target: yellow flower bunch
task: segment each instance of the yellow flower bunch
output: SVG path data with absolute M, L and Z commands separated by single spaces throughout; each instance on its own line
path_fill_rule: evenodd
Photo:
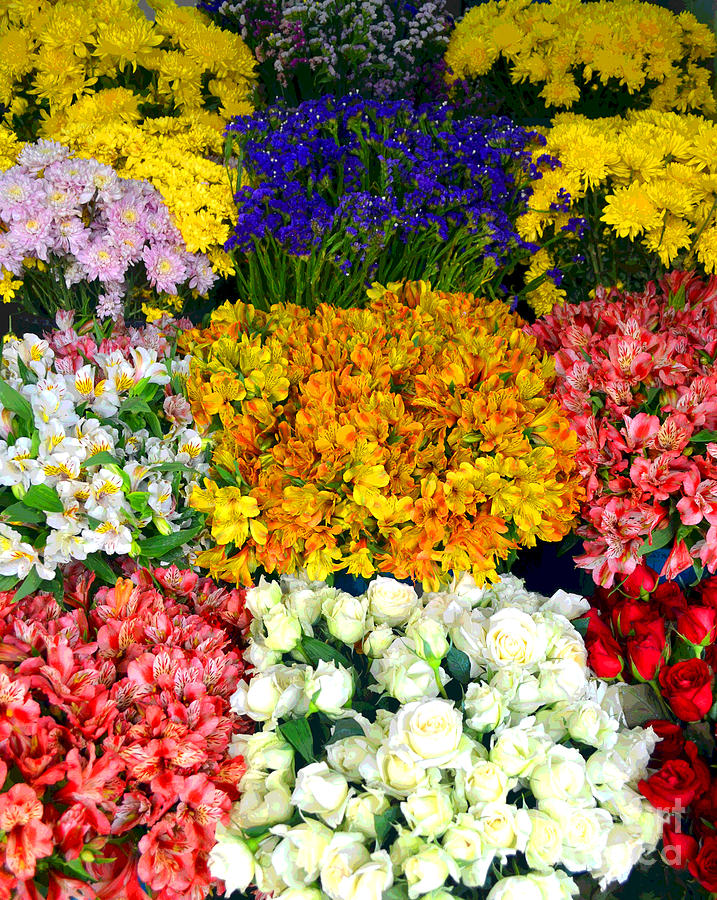
M 220 131 L 229 118 L 250 112 L 255 60 L 239 36 L 218 27 L 196 9 L 176 6 L 172 0 L 154 0 L 155 22 L 149 21 L 135 0 L 10 0 L 0 5 L 0 104 L 9 107 L 4 118 L 22 137 L 35 138 L 40 130 L 52 134 L 65 124 L 67 112 L 75 102 L 88 95 L 123 87 L 122 106 L 114 111 L 129 121 L 166 115 L 189 114 Z M 106 101 L 110 106 L 118 97 L 109 96 Z
M 236 218 L 236 211 L 229 179 L 222 163 L 223 141 L 221 133 L 190 116 L 155 118 L 137 124 L 129 114 L 125 121 L 104 106 L 102 94 L 116 94 L 116 106 L 131 110 L 131 93 L 122 88 L 89 96 L 79 101 L 68 111 L 65 125 L 46 135 L 70 147 L 75 155 L 94 158 L 115 168 L 122 177 L 147 180 L 161 193 L 190 252 L 206 252 L 214 270 L 223 277 L 233 273 L 233 266 L 223 247 L 231 232 Z
M 311 578 L 324 579 L 339 570 L 366 577 L 380 571 L 419 581 L 433 589 L 453 572 L 470 571 L 480 584 L 495 578 L 498 564 L 519 546 L 560 539 L 569 531 L 582 488 L 573 462 L 577 440 L 550 394 L 554 376 L 553 364 L 521 329 L 521 320 L 502 303 L 477 300 L 472 295 L 435 292 L 426 282 L 374 286 L 371 309 L 338 309 L 324 304 L 314 313 L 293 305 L 276 305 L 266 314 L 242 303 L 225 304 L 213 313 L 210 327 L 185 333 L 182 347 L 193 356 L 187 387 L 196 425 L 213 439 L 212 476 L 193 492 L 191 506 L 206 513 L 215 546 L 199 554 L 197 563 L 224 580 L 248 583 L 258 565 L 270 572 L 291 572 L 305 566 Z
M 541 177 L 533 182 L 528 211 L 518 218 L 517 230 L 524 239 L 541 243 L 544 249 L 533 258 L 526 281 L 582 252 L 592 277 L 585 279 L 585 267 L 580 274 L 584 282 L 617 284 L 635 270 L 642 280 L 658 273 L 660 264 L 665 269 L 697 259 L 706 273 L 717 273 L 717 125 L 701 116 L 644 110 L 621 117 L 590 119 L 568 113 L 557 115 L 551 128 L 543 130 L 548 144 L 535 150 L 534 161 L 547 153 L 561 162 L 556 169 L 540 163 Z M 526 298 L 540 315 L 565 298 L 566 290 L 546 281 Z M 583 217 L 588 228 L 582 238 L 567 229 L 574 217 Z
M 710 72 L 705 64 L 717 49 L 714 34 L 687 11 L 677 15 L 664 8 L 638 0 L 554 0 L 541 4 L 528 0 L 490 0 L 471 9 L 453 31 L 445 57 L 449 81 L 478 79 L 484 90 L 506 98 L 512 118 L 537 117 L 569 108 L 586 114 L 605 115 L 648 106 L 660 110 L 714 112 L 715 104 L 709 83 Z

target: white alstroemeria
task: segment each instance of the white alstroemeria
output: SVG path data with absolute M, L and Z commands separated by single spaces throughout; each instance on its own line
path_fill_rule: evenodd
M 88 458 L 102 452 L 107 452 L 114 455 L 118 436 L 116 430 L 105 427 L 95 418 L 81 420 L 76 430 L 76 435 Z
M 63 377 L 50 373 L 45 378 L 39 379 L 35 385 L 26 385 L 24 392 L 27 396 L 33 410 L 36 426 L 53 421 L 60 422 L 64 427 L 69 427 L 75 424 L 79 418 L 76 412 L 72 398 Z
M 108 385 L 115 391 L 118 396 L 128 393 L 135 384 L 134 371 L 134 367 L 123 359 L 122 361 L 107 368 L 107 377 Z
M 90 482 L 90 491 L 86 503 L 87 514 L 102 521 L 116 514 L 124 503 L 124 486 L 122 477 L 117 473 L 103 466 L 100 470 L 92 475 Z
M 0 441 L 0 484 L 11 487 L 20 486 L 26 490 L 34 484 L 40 484 L 46 479 L 39 461 L 34 457 L 30 438 L 21 437 L 17 439 L 14 445 L 10 446 L 4 441 Z
M 175 461 L 174 454 L 168 443 L 159 438 L 153 436 L 148 438 L 145 442 L 144 448 L 145 458 L 149 463 L 154 464 L 170 463 Z
M 124 555 L 129 553 L 132 545 L 132 534 L 128 527 L 122 524 L 111 514 L 93 530 L 97 540 L 97 549 L 108 554 Z
M 146 347 L 138 347 L 131 350 L 132 360 L 134 364 L 134 382 L 136 383 L 145 378 L 152 384 L 165 385 L 169 383 L 170 379 L 166 364 L 162 362 L 158 362 L 157 351 Z
M 54 354 L 46 341 L 31 333 L 25 333 L 22 339 L 13 339 L 6 341 L 2 349 L 4 362 L 6 361 L 13 375 L 20 378 L 20 369 L 17 361 L 19 357 L 27 367 L 39 378 L 44 378 L 51 367 L 54 359 Z
M 89 403 L 95 399 L 96 393 L 95 381 L 97 376 L 98 371 L 96 367 L 88 364 L 79 368 L 67 382 L 70 393 L 78 403 Z M 98 383 L 99 391 L 99 395 L 103 394 L 105 383 L 105 379 L 101 379 Z
M 130 487 L 131 491 L 136 491 L 147 488 L 140 487 L 144 481 L 150 474 L 151 470 L 149 466 L 143 464 L 134 460 L 123 464 L 123 470 L 128 476 L 130 480 Z
M 55 568 L 46 565 L 41 561 L 37 550 L 28 543 L 21 540 L 21 536 L 16 531 L 17 539 L 12 540 L 10 546 L 6 548 L 6 539 L 0 542 L 0 576 L 15 576 L 21 580 L 25 578 L 30 572 L 34 568 L 42 580 L 50 580 L 54 577 Z M 14 531 L 3 526 L 3 537 L 7 538 L 7 532 Z
M 79 440 L 74 435 L 73 429 L 67 430 L 60 422 L 53 421 L 46 423 L 41 423 L 38 427 L 40 441 L 38 451 L 38 458 L 43 459 L 57 452 L 62 452 L 77 457 L 81 462 L 85 457 L 85 452 Z
M 94 532 L 84 529 L 81 534 L 74 530 L 53 530 L 48 534 L 43 555 L 45 564 L 51 567 L 67 564 L 73 560 L 85 560 L 88 554 L 96 550 L 98 539 Z
M 185 428 L 177 434 L 176 438 L 177 442 L 176 461 L 187 465 L 191 465 L 200 460 L 204 453 L 204 448 L 201 436 L 195 431 L 191 429 Z
M 83 507 L 80 502 L 73 495 L 63 495 L 62 489 L 59 491 L 64 508 L 63 512 L 59 513 L 46 513 L 46 524 L 51 529 L 56 529 L 60 531 L 68 531 L 77 533 L 87 526 L 87 517 L 85 516 Z M 64 487 L 64 485 L 58 485 L 58 487 Z
M 164 479 L 158 479 L 156 480 L 151 480 L 146 488 L 149 493 L 148 504 L 151 509 L 160 516 L 168 516 L 174 509 L 175 503 L 172 491 L 172 487 L 171 483 Z
M 90 402 L 90 407 L 93 412 L 103 418 L 110 418 L 115 415 L 118 411 L 123 399 L 119 395 L 114 384 L 107 380 L 99 382 L 95 387 L 94 397 Z
M 141 429 L 135 433 L 131 433 L 127 429 L 124 436 L 124 445 L 126 453 L 130 456 L 136 456 L 140 454 L 145 443 L 149 437 L 149 433 L 145 429 Z
M 62 451 L 58 451 L 49 455 L 42 459 L 42 471 L 44 475 L 44 480 L 49 484 L 54 484 L 59 480 L 66 480 L 64 479 L 76 480 L 80 477 L 81 469 L 81 461 L 79 457 L 70 453 Z

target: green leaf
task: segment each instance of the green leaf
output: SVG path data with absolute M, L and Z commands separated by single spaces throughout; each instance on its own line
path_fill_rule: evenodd
M 579 536 L 574 533 L 571 533 L 560 542 L 556 555 L 560 557 L 571 551 L 580 541 Z
M 10 576 L 0 576 L 0 592 L 3 592 L 11 590 L 16 586 L 19 580 L 17 576 L 12 575 Z
M 26 506 L 21 500 L 5 508 L 2 512 L 2 517 L 7 521 L 12 523 L 37 524 L 44 522 L 44 516 L 42 516 L 35 510 Z
M 281 734 L 287 742 L 291 744 L 306 762 L 313 762 L 315 758 L 313 747 L 313 737 L 308 719 L 303 718 L 301 719 L 293 719 L 281 724 L 278 729 Z
M 382 893 L 382 900 L 408 900 L 408 888 L 407 884 L 396 883 Z
M 359 723 L 354 718 L 346 718 L 338 720 L 334 723 L 332 733 L 330 739 L 325 743 L 330 744 L 354 736 L 364 736 L 364 732 Z
M 105 583 L 109 585 L 114 585 L 118 577 L 103 557 L 99 552 L 89 553 L 83 564 L 92 571 Z
M 586 636 L 589 624 L 589 617 L 581 617 L 571 621 L 572 626 L 573 625 L 583 638 Z
M 666 546 L 672 541 L 674 534 L 674 530 L 671 524 L 666 527 L 653 532 L 651 536 L 653 542 L 645 541 L 638 550 L 638 555 L 643 556 Z
M 192 528 L 183 530 L 167 535 L 158 535 L 137 542 L 140 554 L 148 559 L 154 559 L 161 558 L 172 551 L 177 549 L 194 538 L 200 533 L 204 526 L 203 523 Z
M 37 376 L 25 363 L 19 355 L 16 358 L 20 375 L 24 383 L 36 384 L 38 379 Z
M 33 414 L 31 405 L 21 394 L 4 381 L 0 379 L 0 404 L 5 408 L 15 413 L 18 417 L 31 423 L 33 420 Z
M 700 443 L 708 443 L 717 441 L 717 431 L 702 430 L 694 434 L 690 437 L 691 442 Z
M 43 484 L 31 486 L 24 496 L 22 502 L 27 506 L 48 512 L 60 513 L 64 511 L 64 506 L 60 498 L 55 489 Z
M 127 497 L 133 510 L 141 513 L 148 507 L 148 500 L 150 495 L 148 491 L 134 491 L 127 494 Z
M 345 667 L 351 669 L 351 664 L 345 655 L 330 645 L 317 639 L 310 637 L 304 637 L 301 642 L 301 648 L 312 665 L 316 665 L 321 661 L 332 661 Z
M 380 815 L 374 815 L 374 824 L 376 832 L 377 843 L 380 847 L 384 843 L 400 814 L 400 808 L 397 806 L 392 806 Z
M 453 646 L 451 646 L 445 659 L 445 664 L 450 676 L 462 684 L 467 684 L 470 680 L 470 662 L 469 658 L 464 652 Z
M 43 581 L 34 565 L 17 590 L 14 597 L 14 602 L 18 602 L 22 599 L 35 592 Z
M 94 454 L 81 463 L 81 470 L 93 465 L 113 465 L 122 466 L 119 460 L 107 451 L 101 451 Z

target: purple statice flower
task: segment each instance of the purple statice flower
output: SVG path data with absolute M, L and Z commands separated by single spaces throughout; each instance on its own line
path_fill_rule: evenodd
M 92 159 L 72 158 L 64 147 L 49 140 L 24 146 L 17 165 L 0 174 L 0 267 L 23 278 L 23 260 L 36 259 L 48 264 L 44 269 L 31 269 L 33 279 L 46 278 L 50 294 L 53 286 L 63 281 L 68 287 L 83 284 L 93 293 L 102 316 L 116 317 L 124 300 L 136 301 L 148 286 L 174 294 L 183 291 L 207 292 L 216 279 L 204 254 L 189 254 L 161 196 L 149 182 L 120 178 L 113 169 Z

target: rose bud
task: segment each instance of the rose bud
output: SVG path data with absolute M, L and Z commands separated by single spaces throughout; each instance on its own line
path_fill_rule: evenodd
M 697 840 L 692 836 L 683 832 L 676 830 L 676 823 L 673 816 L 670 821 L 663 826 L 663 849 L 661 855 L 663 860 L 668 866 L 678 869 L 685 869 L 690 861 L 694 859 L 697 855 L 699 847 Z
M 693 658 L 664 668 L 660 671 L 659 680 L 663 695 L 677 717 L 687 722 L 694 722 L 702 720 L 710 709 L 713 703 L 712 674 L 710 667 L 704 660 Z
M 612 609 L 611 618 L 615 634 L 624 637 L 634 632 L 640 624 L 653 622 L 661 619 L 658 611 L 650 604 L 638 599 L 628 598 L 623 600 Z
M 646 722 L 644 727 L 651 727 L 660 739 L 655 747 L 652 758 L 657 762 L 662 762 L 680 757 L 683 752 L 685 744 L 682 727 L 674 722 L 660 719 L 653 719 Z
M 696 835 L 701 838 L 717 834 L 717 778 L 710 785 L 707 791 L 695 800 L 691 810 L 692 828 Z
M 677 631 L 683 639 L 694 646 L 705 647 L 715 642 L 717 638 L 717 607 L 701 606 L 689 606 L 686 610 L 678 615 L 676 625 Z
M 652 604 L 656 604 L 661 614 L 668 619 L 675 619 L 679 613 L 688 608 L 688 603 L 682 591 L 675 582 L 666 582 L 659 585 L 651 595 L 650 600 Z
M 647 565 L 639 564 L 627 577 L 620 585 L 621 589 L 628 597 L 639 598 L 645 593 L 649 594 L 655 589 L 659 577 L 657 573 Z
M 648 624 L 639 626 L 636 636 L 627 641 L 628 660 L 634 677 L 642 681 L 651 681 L 655 678 L 665 659 L 666 651 L 666 640 L 664 624 L 662 619 Z
M 700 595 L 701 603 L 706 606 L 717 608 L 717 578 L 713 577 L 699 583 L 698 590 Z
M 694 742 L 687 742 L 685 749 L 687 759 L 667 760 L 660 769 L 649 777 L 638 782 L 638 789 L 656 809 L 685 811 L 707 788 L 710 782 L 709 771 L 703 761 L 699 759 Z
M 604 634 L 586 643 L 588 651 L 588 662 L 593 671 L 599 678 L 610 679 L 617 678 L 622 672 L 624 664 L 623 650 L 611 635 Z
M 717 836 L 708 836 L 704 840 L 702 845 L 695 859 L 688 863 L 690 874 L 709 892 L 717 892 Z

